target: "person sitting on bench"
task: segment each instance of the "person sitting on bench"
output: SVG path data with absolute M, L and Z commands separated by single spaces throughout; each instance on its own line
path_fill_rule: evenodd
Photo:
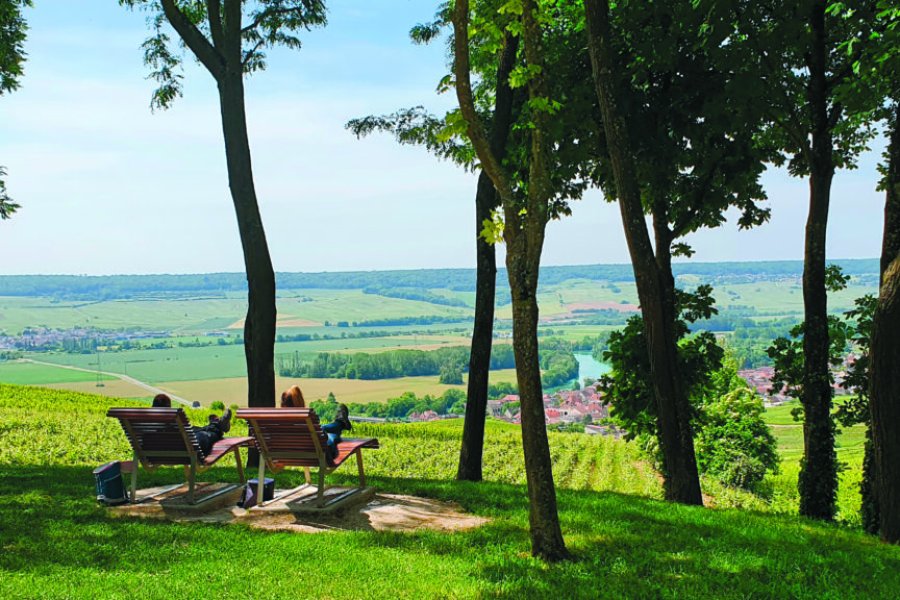
M 229 432 L 231 425 L 231 410 L 227 407 L 222 416 L 210 415 L 209 420 L 209 424 L 203 427 L 191 426 L 204 455 L 210 455 L 214 444 L 223 438 L 225 433 Z M 153 408 L 171 408 L 172 400 L 167 394 L 159 394 L 154 397 L 152 405 Z
M 352 430 L 352 425 L 349 419 L 349 414 L 348 407 L 344 404 L 339 404 L 337 415 L 332 423 L 321 426 L 322 431 L 327 435 L 327 443 L 326 454 L 330 459 L 334 459 L 337 455 L 337 445 L 341 440 L 341 432 Z M 299 386 L 295 385 L 281 394 L 281 408 L 305 408 L 306 406 L 302 392 Z

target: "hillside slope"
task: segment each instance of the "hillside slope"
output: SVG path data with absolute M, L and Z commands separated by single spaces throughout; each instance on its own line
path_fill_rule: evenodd
M 465 510 L 491 518 L 489 525 L 468 532 L 403 534 L 366 531 L 340 531 L 319 535 L 260 532 L 238 526 L 164 523 L 111 517 L 93 501 L 91 469 L 101 462 L 128 456 L 124 437 L 116 424 L 103 416 L 108 406 L 126 403 L 97 396 L 1 385 L 0 398 L 0 594 L 9 597 L 131 598 L 137 589 L 141 598 L 222 597 L 329 597 L 352 598 L 415 597 L 661 597 L 706 598 L 786 597 L 815 598 L 893 597 L 900 586 L 900 550 L 845 527 L 823 525 L 795 517 L 747 511 L 673 506 L 660 501 L 658 479 L 629 444 L 586 436 L 551 434 L 563 532 L 576 560 L 549 567 L 528 557 L 528 518 L 517 429 L 498 423 L 489 423 L 485 484 L 462 484 L 450 481 L 459 439 L 459 424 L 384 426 L 356 426 L 354 433 L 378 435 L 383 445 L 367 462 L 372 484 L 382 491 L 415 494 L 458 502 Z M 179 469 L 167 469 L 143 479 L 146 484 L 178 481 Z M 233 470 L 225 466 L 206 474 L 211 478 L 233 478 Z M 279 475 L 279 487 L 297 480 Z

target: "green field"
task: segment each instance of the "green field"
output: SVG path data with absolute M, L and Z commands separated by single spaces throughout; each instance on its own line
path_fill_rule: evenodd
M 204 335 L 215 330 L 231 336 L 242 335 L 241 321 L 247 305 L 243 294 L 235 292 L 177 293 L 161 293 L 158 298 L 80 302 L 37 297 L 0 297 L 0 330 L 10 334 L 34 326 L 65 328 L 80 326 L 102 329 L 154 332 L 167 336 L 136 340 L 143 345 L 164 342 L 177 346 L 173 348 L 118 351 L 115 345 L 94 354 L 51 352 L 25 353 L 34 360 L 133 377 L 146 383 L 205 402 L 212 397 L 240 398 L 245 384 L 238 380 L 246 376 L 245 354 L 242 345 L 219 345 L 220 336 Z M 364 293 L 360 290 L 303 289 L 282 291 L 278 298 L 278 334 L 283 335 L 313 335 L 335 338 L 276 343 L 275 355 L 299 355 L 306 361 L 321 352 L 376 352 L 399 348 L 433 349 L 441 346 L 469 344 L 470 322 L 386 326 L 338 327 L 337 323 L 420 317 L 425 316 L 471 318 L 472 309 Z M 620 327 L 616 325 L 576 323 L 578 318 L 591 318 L 591 310 L 605 311 L 638 302 L 634 283 L 576 279 L 568 280 L 541 286 L 539 292 L 543 332 L 571 341 L 602 335 Z M 727 279 L 713 291 L 720 307 L 748 307 L 760 313 L 755 319 L 800 318 L 803 303 L 798 278 L 784 278 L 753 282 L 733 282 Z M 0 366 L 0 382 L 54 385 L 87 391 L 97 375 L 46 367 L 23 370 Z M 335 382 L 333 391 L 352 401 L 379 401 L 399 394 L 397 379 L 380 384 L 368 383 L 362 388 L 354 382 Z M 834 311 L 847 310 L 855 297 L 874 290 L 857 285 L 829 297 L 829 308 Z M 499 342 L 509 342 L 511 305 L 497 308 Z M 474 292 L 431 288 L 421 291 L 474 304 Z M 147 392 L 126 382 L 113 382 L 104 393 L 141 397 Z M 428 393 L 442 392 L 431 381 L 408 380 L 408 391 Z M 678 276 L 679 284 L 690 287 L 703 282 L 697 275 Z M 212 343 L 204 347 L 177 347 L 179 343 L 193 343 L 197 341 Z M 351 337 L 374 331 L 384 334 L 379 337 Z M 621 312 L 618 318 L 624 320 L 632 312 Z M 199 387 L 191 382 L 208 382 Z
M 803 453 L 803 436 L 802 423 L 795 422 L 789 412 L 799 404 L 796 400 L 768 409 L 764 414 L 765 419 L 772 427 L 772 431 L 778 444 L 778 452 L 782 459 L 780 473 L 768 476 L 765 483 L 774 509 L 790 512 L 795 511 L 799 498 L 797 487 L 800 463 Z M 836 448 L 838 461 L 846 466 L 840 474 L 837 502 L 837 519 L 856 525 L 860 523 L 859 511 L 861 502 L 859 491 L 865 439 L 865 428 L 862 424 L 852 427 L 842 427 L 836 438 Z
M 103 415 L 107 407 L 124 401 L 70 393 L 0 385 L 0 532 L 4 550 L 0 555 L 0 594 L 13 598 L 166 598 L 211 595 L 230 597 L 451 598 L 501 597 L 508 598 L 892 598 L 900 587 L 900 548 L 887 546 L 853 528 L 822 524 L 790 515 L 722 508 L 734 504 L 712 487 L 704 492 L 720 509 L 677 506 L 660 501 L 659 481 L 631 444 L 584 435 L 550 434 L 562 531 L 575 560 L 549 566 L 529 557 L 528 516 L 518 428 L 489 421 L 486 435 L 485 482 L 478 484 L 452 482 L 459 442 L 459 423 L 381 426 L 357 424 L 353 433 L 378 436 L 383 447 L 367 456 L 369 480 L 380 492 L 412 494 L 457 503 L 466 511 L 490 519 L 485 526 L 463 532 L 341 530 L 339 519 L 328 534 L 301 534 L 252 530 L 239 526 L 114 518 L 94 502 L 91 469 L 102 462 L 130 455 L 121 429 Z M 179 481 L 182 469 L 164 468 L 142 480 L 149 486 Z M 231 480 L 235 471 L 227 464 L 204 475 L 207 480 Z M 300 481 L 301 474 L 277 475 L 280 488 Z M 350 484 L 354 478 L 339 471 L 329 479 Z M 202 420 L 206 412 L 191 412 L 191 419 Z M 233 434 L 244 432 L 239 422 Z
M 104 329 L 138 329 L 154 331 L 171 331 L 188 334 L 224 329 L 239 322 L 246 314 L 246 298 L 237 294 L 224 294 L 219 297 L 200 295 L 191 299 L 118 300 L 85 302 L 65 301 L 36 297 L 0 297 L 0 332 L 17 333 L 28 327 L 43 327 L 56 328 L 89 327 Z M 469 317 L 472 309 L 439 305 L 425 302 L 365 294 L 360 290 L 305 290 L 300 298 L 296 293 L 280 295 L 277 302 L 278 318 L 285 328 L 293 327 L 292 322 L 299 320 L 321 325 L 325 321 L 336 322 L 433 315 Z
M 86 382 L 107 381 L 114 378 L 108 376 L 62 368 L 16 361 L 10 362 L 0 362 L 0 382 L 7 383 L 25 385 Z
M 206 380 L 246 376 L 246 361 L 243 345 L 213 345 L 204 347 L 167 348 L 155 350 L 136 350 L 99 353 L 101 370 L 128 375 L 149 383 L 169 381 Z M 370 351 L 414 347 L 425 349 L 446 345 L 466 345 L 466 339 L 458 336 L 421 336 L 405 335 L 376 338 L 356 338 L 277 343 L 275 347 L 276 354 L 291 354 L 298 351 L 303 357 L 310 358 L 319 352 L 336 351 Z M 98 354 L 48 353 L 34 353 L 25 355 L 36 360 L 96 370 Z

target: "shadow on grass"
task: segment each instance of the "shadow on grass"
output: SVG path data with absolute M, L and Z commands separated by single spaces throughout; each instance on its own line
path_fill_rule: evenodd
M 454 564 L 459 580 L 435 591 L 435 596 L 490 595 L 509 597 L 800 597 L 817 598 L 894 597 L 900 586 L 900 548 L 889 547 L 856 531 L 788 516 L 685 507 L 623 494 L 560 490 L 558 496 L 562 527 L 574 560 L 548 566 L 530 557 L 527 504 L 524 487 L 515 485 L 372 477 L 369 482 L 381 492 L 417 495 L 458 503 L 466 511 L 491 518 L 490 523 L 474 530 L 452 533 L 429 531 L 406 533 L 361 531 L 323 535 L 302 535 L 253 531 L 237 526 L 114 518 L 95 503 L 89 467 L 0 467 L 0 569 L 13 572 L 31 572 L 37 577 L 57 569 L 97 572 L 154 573 L 179 559 L 235 561 L 256 554 L 296 564 L 339 552 L 354 579 L 397 577 L 391 584 L 401 597 L 414 588 L 416 574 L 384 575 L 379 569 L 406 562 L 438 573 Z M 178 482 L 182 471 L 174 469 L 142 476 L 143 485 Z M 209 472 L 206 480 L 233 480 L 233 468 Z M 365 587 L 345 587 L 343 597 L 371 596 Z M 279 487 L 293 484 L 294 478 L 279 476 Z M 273 568 L 267 575 L 274 580 L 285 575 Z M 335 482 L 350 482 L 353 478 L 335 477 Z M 456 588 L 462 580 L 473 587 Z

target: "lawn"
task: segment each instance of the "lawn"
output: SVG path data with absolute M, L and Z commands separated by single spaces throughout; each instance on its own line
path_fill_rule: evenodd
M 833 598 L 894 597 L 900 586 L 900 548 L 886 546 L 852 528 L 818 523 L 792 516 L 748 511 L 677 506 L 660 501 L 659 481 L 631 445 L 615 440 L 580 435 L 550 434 L 562 530 L 575 559 L 551 567 L 529 557 L 528 517 L 517 428 L 488 422 L 485 470 L 486 483 L 453 483 L 460 424 L 357 426 L 360 435 L 378 435 L 383 449 L 370 453 L 369 481 L 381 491 L 422 495 L 460 504 L 465 510 L 491 519 L 486 526 L 459 533 L 342 531 L 313 535 L 258 531 L 236 526 L 113 518 L 94 502 L 90 469 L 103 461 L 128 456 L 120 428 L 103 416 L 108 406 L 123 403 L 101 397 L 0 385 L 0 595 L 18 598 L 173 598 L 201 596 L 271 598 L 298 597 L 345 598 L 423 597 L 594 598 Z M 165 469 L 144 479 L 149 484 L 177 481 L 179 469 Z M 233 478 L 233 469 L 227 466 L 210 471 L 211 478 Z M 291 484 L 299 475 L 279 476 L 279 485 Z M 198 421 L 205 412 L 190 413 Z

